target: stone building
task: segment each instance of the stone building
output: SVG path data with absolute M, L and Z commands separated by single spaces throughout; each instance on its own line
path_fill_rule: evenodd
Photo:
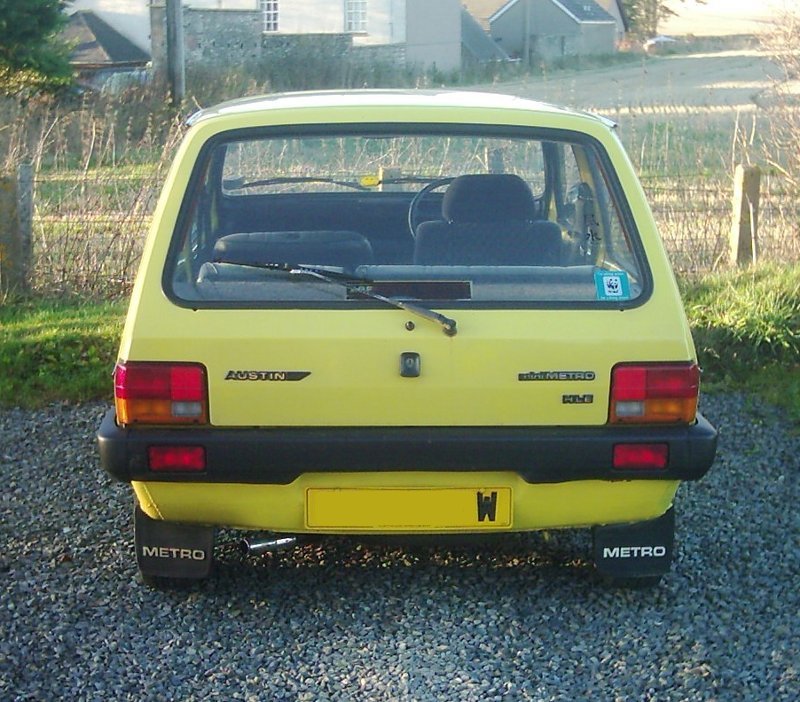
M 508 54 L 531 62 L 537 59 L 551 60 L 572 56 L 598 55 L 615 53 L 619 37 L 619 21 L 593 0 L 465 0 L 464 5 L 490 34 L 496 43 Z

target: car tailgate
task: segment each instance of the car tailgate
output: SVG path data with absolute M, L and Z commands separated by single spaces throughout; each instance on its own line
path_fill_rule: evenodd
M 151 360 L 201 361 L 208 369 L 210 420 L 216 426 L 540 426 L 598 425 L 607 422 L 610 370 L 617 362 L 689 360 L 694 352 L 679 340 L 686 338 L 671 314 L 657 321 L 641 308 L 629 310 L 448 310 L 458 323 L 458 334 L 448 337 L 437 323 L 395 309 L 329 310 L 192 310 L 172 308 L 173 322 L 162 319 L 149 334 L 142 324 L 135 334 L 134 356 Z M 172 330 L 168 335 L 156 333 L 166 327 Z

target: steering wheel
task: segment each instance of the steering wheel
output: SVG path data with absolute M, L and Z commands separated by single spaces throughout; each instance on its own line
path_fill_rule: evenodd
M 443 186 L 450 184 L 454 179 L 454 177 L 445 177 L 433 181 L 427 184 L 415 194 L 410 202 L 408 210 L 408 225 L 412 238 L 416 238 L 416 231 L 417 227 L 421 222 L 418 212 L 420 204 L 429 193 Z

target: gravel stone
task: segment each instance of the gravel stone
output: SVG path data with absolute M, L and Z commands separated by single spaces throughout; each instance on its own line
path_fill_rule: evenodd
M 800 597 L 797 590 L 800 571 L 800 438 L 775 409 L 743 394 L 716 394 L 704 397 L 704 412 L 720 431 L 718 460 L 705 480 L 681 485 L 677 500 L 677 552 L 672 572 L 654 590 L 611 590 L 595 577 L 589 558 L 590 535 L 585 530 L 509 536 L 503 540 L 457 548 L 447 544 L 413 547 L 330 538 L 259 558 L 244 556 L 226 545 L 241 535 L 232 531 L 220 532 L 213 578 L 173 591 L 150 591 L 139 582 L 133 553 L 130 488 L 112 481 L 99 467 L 94 435 L 106 406 L 56 404 L 38 411 L 0 410 L 0 469 L 5 484 L 0 499 L 0 697 L 4 700 L 338 700 L 562 700 L 772 702 L 800 700 Z

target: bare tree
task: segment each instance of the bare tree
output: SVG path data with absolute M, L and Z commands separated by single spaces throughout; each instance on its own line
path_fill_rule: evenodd
M 760 106 L 766 110 L 769 118 L 769 137 L 765 144 L 766 159 L 771 167 L 785 176 L 795 192 L 800 190 L 800 10 L 792 9 L 781 14 L 761 38 L 762 46 L 772 54 L 777 70 L 771 90 L 760 98 Z
M 643 37 L 651 37 L 658 34 L 659 22 L 679 13 L 662 0 L 623 0 L 623 6 L 627 15 L 633 33 Z M 694 0 L 700 4 L 704 4 L 706 0 Z M 688 0 L 680 0 L 682 4 Z

